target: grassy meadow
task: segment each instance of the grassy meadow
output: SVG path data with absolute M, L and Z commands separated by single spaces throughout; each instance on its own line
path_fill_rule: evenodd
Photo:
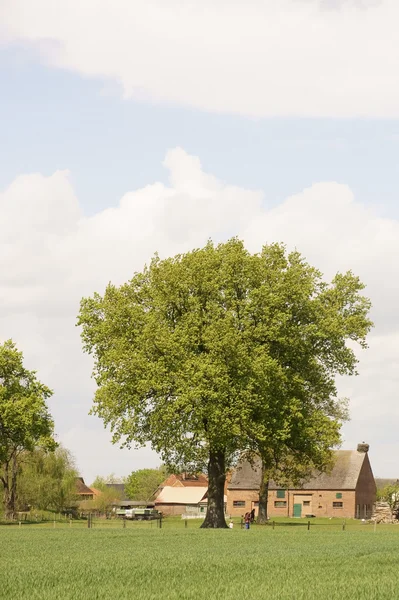
M 31 525 L 0 527 L 0 598 L 40 600 L 126 599 L 161 600 L 230 600 L 241 599 L 294 600 L 343 599 L 352 600 L 391 599 L 397 597 L 399 586 L 399 526 L 378 526 L 375 532 L 372 525 L 350 522 L 342 532 L 342 522 L 320 521 L 311 525 L 310 531 L 299 525 L 252 527 L 248 532 L 235 525 L 233 530 L 198 530 L 199 522 L 189 522 L 187 529 L 182 522 L 170 521 L 161 530 L 147 523 L 129 523 L 125 529 L 117 522 L 88 529 L 81 524 L 49 526 Z

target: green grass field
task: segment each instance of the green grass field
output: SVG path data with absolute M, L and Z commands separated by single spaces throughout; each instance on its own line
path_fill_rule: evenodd
M 351 522 L 343 532 L 341 522 L 318 522 L 308 531 L 306 526 L 252 527 L 248 532 L 236 526 L 233 530 L 198 530 L 198 523 L 190 522 L 187 530 L 181 523 L 170 521 L 161 530 L 147 523 L 131 524 L 124 530 L 119 523 L 87 529 L 82 524 L 47 526 L 0 527 L 0 598 L 49 600 L 113 599 L 174 600 L 244 599 L 343 600 L 396 599 L 399 595 L 399 526 L 378 526 L 375 532 L 372 526 Z

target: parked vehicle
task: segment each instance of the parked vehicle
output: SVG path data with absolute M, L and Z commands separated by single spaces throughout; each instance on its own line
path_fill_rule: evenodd
M 124 516 L 126 519 L 137 520 L 152 520 L 160 518 L 160 514 L 157 510 L 150 508 L 133 508 L 131 509 L 126 509 Z

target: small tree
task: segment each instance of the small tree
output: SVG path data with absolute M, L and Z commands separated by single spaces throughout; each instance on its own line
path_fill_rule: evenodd
M 113 484 L 120 484 L 124 483 L 124 478 L 116 476 L 113 472 L 109 476 L 96 476 L 95 480 L 93 481 L 92 486 L 96 489 L 104 491 L 109 486 Z
M 391 484 L 386 485 L 382 490 L 377 490 L 377 499 L 385 502 L 389 505 L 392 515 L 397 515 L 399 511 L 399 481 Z
M 122 492 L 115 486 L 114 488 L 113 484 L 118 484 L 123 483 L 122 478 L 119 478 L 112 474 L 107 477 L 97 476 L 93 483 L 90 487 L 99 493 L 95 495 L 92 501 L 86 501 L 80 505 L 82 509 L 89 510 L 94 510 L 99 512 L 105 514 L 111 510 L 113 504 L 117 503 L 118 501 L 122 499 Z
M 134 471 L 126 478 L 125 487 L 126 494 L 131 500 L 144 501 L 148 501 L 167 476 L 168 472 L 165 466 L 162 466 L 157 469 L 143 469 Z
M 10 339 L 0 346 L 0 476 L 4 492 L 4 510 L 6 518 L 13 518 L 16 510 L 18 463 L 18 459 L 23 452 L 32 451 L 38 446 L 47 449 L 54 449 L 56 444 L 53 438 L 53 422 L 45 402 L 52 394 L 51 390 L 37 380 L 35 372 L 26 370 L 23 365 L 23 358 L 22 353 L 17 351 L 14 343 Z
M 288 254 L 282 245 L 265 246 L 260 254 L 250 255 L 239 240 L 233 239 L 216 247 L 210 242 L 202 249 L 161 261 L 157 256 L 146 269 L 120 288 L 109 284 L 103 297 L 98 294 L 82 300 L 78 323 L 83 328 L 82 337 L 85 350 L 94 355 L 94 375 L 98 386 L 93 411 L 113 430 L 113 441 L 125 445 L 150 443 L 169 467 L 202 471 L 207 464 L 209 485 L 207 514 L 202 527 L 226 527 L 224 512 L 224 487 L 229 460 L 237 451 L 251 449 L 254 442 L 268 446 L 268 441 L 297 450 L 286 440 L 304 439 L 308 415 L 333 413 L 336 393 L 334 375 L 348 373 L 357 360 L 346 342 L 350 340 L 366 346 L 365 337 L 371 325 L 367 315 L 371 303 L 359 293 L 364 287 L 353 274 L 337 275 L 331 284 L 324 283 L 319 272 L 307 264 L 297 252 Z

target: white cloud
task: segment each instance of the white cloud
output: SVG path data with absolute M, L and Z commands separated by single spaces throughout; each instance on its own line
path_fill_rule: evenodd
M 2 0 L 0 8 L 0 32 L 5 43 L 26 43 L 49 65 L 75 71 L 85 76 L 111 79 L 119 83 L 126 97 L 190 106 L 205 110 L 254 116 L 350 116 L 399 117 L 399 38 L 397 30 L 399 3 L 395 0 L 216 0 L 186 2 L 179 0 L 64 0 Z
M 123 474 L 144 463 L 157 464 L 157 458 L 147 450 L 129 454 L 112 449 L 99 421 L 88 415 L 93 392 L 90 359 L 82 353 L 75 322 L 81 296 L 103 290 L 108 281 L 123 283 L 158 251 L 162 257 L 203 245 L 210 236 L 217 242 L 237 234 L 245 240 L 250 250 L 257 252 L 265 242 L 284 241 L 291 248 L 296 247 L 330 278 L 336 271 L 351 269 L 362 278 L 373 301 L 376 328 L 371 338 L 370 350 L 361 354 L 360 378 L 341 381 L 341 391 L 352 398 L 352 424 L 347 428 L 346 444 L 353 447 L 360 439 L 373 440 L 372 455 L 380 475 L 387 475 L 381 443 L 395 443 L 399 419 L 396 397 L 399 367 L 399 319 L 396 308 L 399 302 L 399 222 L 382 218 L 355 200 L 349 187 L 332 182 L 318 183 L 289 198 L 275 208 L 266 207 L 261 193 L 232 186 L 203 171 L 198 158 L 189 156 L 181 149 L 168 151 L 164 164 L 170 174 L 169 185 L 157 183 L 124 195 L 118 207 L 101 212 L 92 217 L 84 217 L 65 170 L 48 177 L 37 174 L 18 177 L 0 196 L 0 269 L 0 338 L 12 337 L 23 350 L 29 367 L 38 369 L 41 378 L 56 391 L 51 406 L 61 438 L 77 456 L 83 476 L 89 481 L 98 473 L 113 472 Z M 387 424 L 386 433 L 375 434 L 382 421 Z

